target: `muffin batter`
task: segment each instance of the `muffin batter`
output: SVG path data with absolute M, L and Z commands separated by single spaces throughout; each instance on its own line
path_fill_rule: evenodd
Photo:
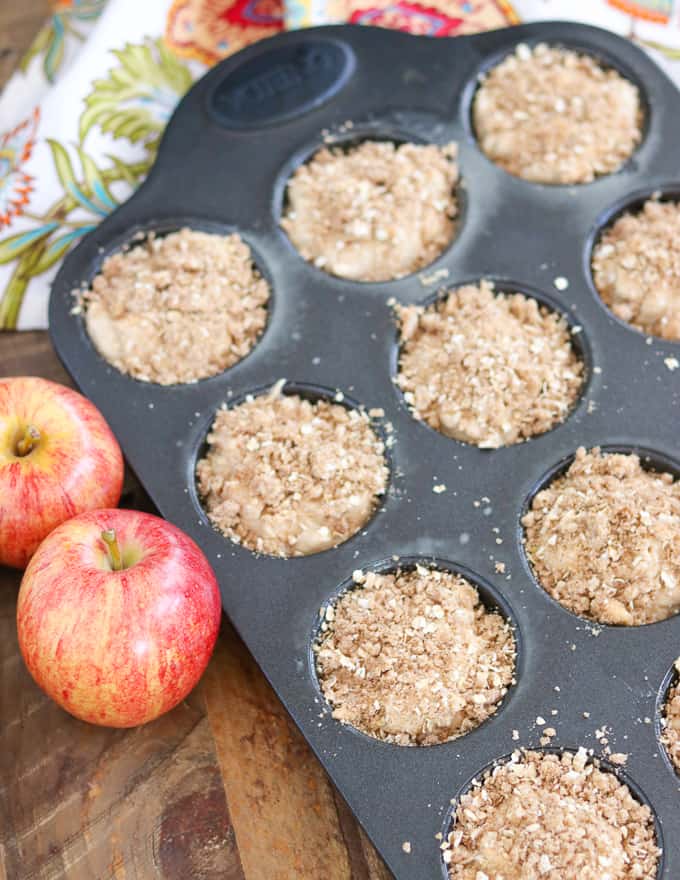
M 461 797 L 456 809 L 454 827 L 442 847 L 451 880 L 537 880 L 544 877 L 559 880 L 656 880 L 660 851 L 657 846 L 651 810 L 633 797 L 628 787 L 613 774 L 588 763 L 586 750 L 580 748 L 577 753 L 515 752 L 509 761 L 496 767 Z
M 85 321 L 88 332 L 99 353 L 119 370 L 140 380 L 168 384 L 192 382 L 221 372 L 243 358 L 253 347 L 265 327 L 269 287 L 253 264 L 250 250 L 238 235 L 222 236 L 186 229 L 161 237 L 151 235 L 138 245 L 106 258 L 90 289 L 79 294 L 85 308 Z
M 532 48 L 521 43 L 513 53 L 483 77 L 473 103 L 474 126 L 481 148 L 490 159 L 510 173 L 530 181 L 551 184 L 573 184 L 589 182 L 598 176 L 616 171 L 631 155 L 641 139 L 642 113 L 638 89 L 614 70 L 602 68 L 593 58 L 565 49 L 539 44 Z
M 680 340 L 680 204 L 649 199 L 638 213 L 625 213 L 604 233 L 593 251 L 592 264 L 594 283 L 602 299 L 615 315 L 645 333 L 672 340 Z
M 521 294 L 495 294 L 492 285 L 483 280 L 478 286 L 467 284 L 425 309 L 415 306 L 397 307 L 402 343 L 398 382 L 415 416 L 448 436 L 485 448 L 493 448 L 516 443 L 546 431 L 563 421 L 576 401 L 583 382 L 583 366 L 571 344 L 569 328 L 564 318 Z
M 386 488 L 388 475 L 383 444 L 374 432 L 365 413 L 321 400 L 313 403 L 296 395 L 282 395 L 280 382 L 266 395 L 250 398 L 236 407 L 220 409 L 208 437 L 208 453 L 197 464 L 198 487 L 210 520 L 226 535 L 254 551 L 284 557 L 312 554 L 337 545 L 361 529 L 372 514 Z
M 287 187 L 288 206 L 281 224 L 303 257 L 332 275 L 359 281 L 382 281 L 401 277 L 428 265 L 440 255 L 453 237 L 457 203 L 454 190 L 458 181 L 455 143 L 444 146 L 405 144 L 369 140 L 347 150 L 322 148 L 293 174 Z
M 638 456 L 631 454 L 602 454 L 597 447 L 590 452 L 581 447 L 567 472 L 536 495 L 529 511 L 522 520 L 525 530 L 525 547 L 539 584 L 559 602 L 572 612 L 606 624 L 638 625 L 666 619 L 680 611 L 680 484 L 668 473 L 656 473 L 642 469 Z
M 493 714 L 513 679 L 515 663 L 515 641 L 509 624 L 498 613 L 489 611 L 481 603 L 476 589 L 460 575 L 418 567 L 414 570 L 386 574 L 355 572 L 356 588 L 346 592 L 335 604 L 326 607 L 320 641 L 315 647 L 319 680 L 324 694 L 333 707 L 333 716 L 377 738 L 403 745 L 428 745 L 448 741 L 469 731 Z

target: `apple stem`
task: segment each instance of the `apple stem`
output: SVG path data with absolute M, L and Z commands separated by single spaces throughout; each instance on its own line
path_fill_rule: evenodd
M 19 457 L 23 457 L 32 452 L 41 437 L 39 430 L 34 425 L 28 425 L 25 429 L 23 434 L 17 442 L 16 445 L 16 453 Z
M 109 560 L 112 570 L 117 571 L 123 569 L 123 563 L 119 544 L 117 540 L 115 529 L 108 529 L 101 532 L 101 536 L 107 547 Z

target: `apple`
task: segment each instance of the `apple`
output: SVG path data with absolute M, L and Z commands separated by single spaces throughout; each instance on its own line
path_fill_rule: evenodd
M 90 401 L 71 389 L 44 379 L 32 377 L 0 378 L 0 563 L 23 569 L 40 542 L 59 524 L 83 511 L 117 505 L 122 491 L 124 465 L 120 447 L 102 415 Z
M 160 517 L 132 510 L 103 509 L 82 514 L 57 527 L 40 545 L 24 573 L 18 598 L 17 615 L 19 642 L 24 661 L 37 684 L 56 702 L 74 716 L 91 723 L 115 727 L 129 727 L 143 724 L 170 710 L 188 694 L 200 678 L 208 662 L 216 640 L 221 616 L 220 596 L 215 576 L 204 554 L 186 534 Z

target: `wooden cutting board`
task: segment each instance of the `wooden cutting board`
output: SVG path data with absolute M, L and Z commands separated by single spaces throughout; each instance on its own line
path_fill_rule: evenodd
M 71 718 L 43 695 L 27 674 L 18 651 L 15 617 L 20 574 L 0 567 L 0 880 L 147 880 L 152 877 L 178 880 L 387 880 L 391 877 L 226 619 L 213 658 L 201 683 L 183 704 L 156 722 L 134 730 L 118 731 L 94 727 Z M 71 385 L 44 332 L 0 333 L 0 375 L 36 375 Z M 0 0 L 0 85 L 8 78 L 48 12 L 46 0 Z M 128 475 L 122 506 L 152 508 L 132 475 Z

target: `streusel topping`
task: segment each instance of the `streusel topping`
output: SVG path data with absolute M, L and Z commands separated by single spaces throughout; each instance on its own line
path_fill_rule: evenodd
M 614 70 L 602 68 L 592 57 L 542 43 L 532 47 L 521 45 L 483 78 L 473 103 L 474 126 L 481 147 L 490 159 L 510 173 L 530 181 L 552 184 L 586 183 L 598 176 L 616 171 L 632 154 L 641 139 L 642 111 L 638 88 Z
M 483 281 L 478 285 L 465 285 L 429 307 L 398 306 L 402 343 L 398 382 L 416 417 L 448 436 L 486 448 L 513 444 L 550 429 L 565 419 L 578 397 L 583 381 L 583 365 L 572 345 L 568 326 L 564 318 L 522 294 L 495 294 L 490 282 Z
M 515 663 L 515 643 L 511 628 L 499 613 L 487 609 L 481 602 L 476 588 L 460 575 L 419 566 L 414 570 L 383 574 L 357 571 L 354 576 L 356 586 L 325 609 L 321 639 L 315 647 L 318 673 L 323 692 L 333 707 L 333 716 L 377 738 L 403 745 L 440 743 L 464 734 L 493 714 L 513 679 Z
M 633 454 L 603 454 L 597 447 L 589 452 L 579 447 L 574 461 L 565 474 L 537 494 L 523 520 L 526 550 L 540 585 L 571 612 L 608 624 L 638 625 L 666 619 L 680 611 L 680 483 L 669 473 L 657 473 L 643 469 L 638 456 Z
M 268 395 L 250 398 L 236 407 L 219 409 L 207 440 L 208 452 L 197 464 L 198 487 L 210 520 L 227 536 L 254 551 L 285 557 L 311 554 L 338 545 L 362 528 L 374 511 L 386 489 L 388 475 L 383 444 L 371 426 L 366 413 L 322 400 L 312 402 L 294 394 L 282 394 L 279 382 Z
M 401 277 L 426 266 L 439 256 L 452 239 L 457 208 L 455 189 L 458 180 L 457 149 L 454 143 L 442 146 L 405 143 L 397 146 L 391 142 L 365 141 L 347 150 L 323 148 L 294 172 L 287 186 L 288 207 L 281 224 L 303 257 L 330 274 L 358 281 L 382 281 Z
M 627 786 L 612 773 L 602 770 L 589 761 L 585 748 L 574 753 L 515 752 L 509 761 L 496 767 L 461 797 L 456 809 L 453 828 L 442 847 L 451 880 L 532 880 L 543 877 L 558 880 L 655 880 L 660 855 L 650 808 L 635 799 Z
M 676 679 L 669 690 L 667 699 L 663 710 L 661 739 L 676 770 L 680 773 L 680 682 L 677 677 L 677 673 L 680 672 L 680 658 L 675 662 Z
M 89 291 L 78 292 L 84 306 L 87 331 L 99 353 L 119 370 L 141 380 L 167 384 L 192 382 L 221 372 L 243 358 L 255 345 L 266 324 L 269 287 L 254 265 L 249 247 L 235 234 L 225 236 L 185 229 L 162 237 L 148 236 L 142 243 L 106 258 Z
M 623 214 L 606 230 L 593 250 L 592 263 L 594 283 L 602 299 L 615 315 L 645 333 L 672 340 L 680 340 L 680 203 L 649 199 L 639 212 Z

